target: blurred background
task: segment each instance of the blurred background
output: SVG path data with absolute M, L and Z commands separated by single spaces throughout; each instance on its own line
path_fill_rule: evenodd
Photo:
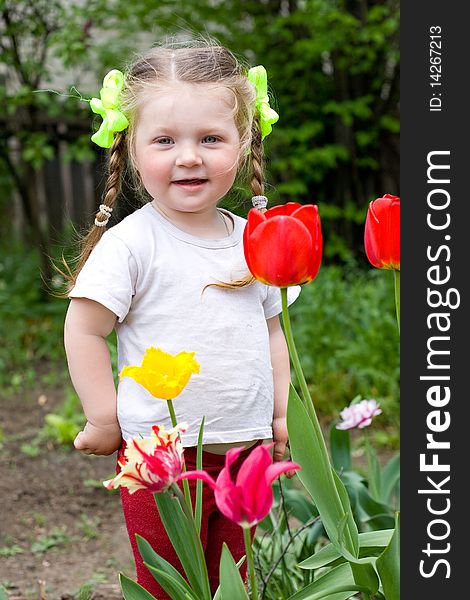
M 326 430 L 338 417 L 338 412 L 357 396 L 379 400 L 383 411 L 370 433 L 375 446 L 385 453 L 399 449 L 399 342 L 395 319 L 392 272 L 373 270 L 364 255 L 363 232 L 368 202 L 387 193 L 399 195 L 399 0 L 59 0 L 0 0 L 0 407 L 0 445 L 9 458 L 10 476 L 22 470 L 57 472 L 57 487 L 75 467 L 77 487 L 68 492 L 83 496 L 83 481 L 89 481 L 87 502 L 95 502 L 100 477 L 114 468 L 107 459 L 75 457 L 70 444 L 83 423 L 79 402 L 68 379 L 62 336 L 67 301 L 56 297 L 64 282 L 52 266 L 63 255 L 73 257 L 78 250 L 72 234 L 90 224 L 99 205 L 104 182 L 105 153 L 89 140 L 99 124 L 83 98 L 98 96 L 104 74 L 111 68 L 124 69 L 134 55 L 171 36 L 184 39 L 200 34 L 213 36 L 252 65 L 263 64 L 267 69 L 274 107 L 281 116 L 265 146 L 267 161 L 267 194 L 271 205 L 292 201 L 318 204 L 324 236 L 324 260 L 317 279 L 305 288 L 291 311 L 297 345 L 319 415 Z M 97 515 L 76 507 L 63 527 L 55 531 L 44 510 L 35 508 L 36 497 L 24 508 L 23 523 L 26 533 L 14 528 L 0 532 L 0 554 L 9 560 L 5 573 L 0 569 L 0 581 L 21 593 L 34 587 L 53 567 L 44 552 L 64 547 L 78 536 L 86 554 L 94 543 L 98 552 L 110 552 L 115 543 L 106 538 L 106 548 L 99 546 L 105 536 L 106 500 L 97 506 Z M 239 187 L 223 204 L 244 217 L 251 205 L 249 191 Z M 126 185 L 111 226 L 139 205 L 130 188 Z M 95 569 L 68 581 L 72 596 L 87 582 L 106 573 Z M 0 488 L 16 507 L 18 498 L 7 495 L 21 484 L 14 479 Z M 51 505 L 50 484 L 44 486 L 44 503 Z M 115 338 L 111 336 L 108 344 L 115 361 Z M 39 538 L 44 542 L 35 553 L 30 548 Z M 107 571 L 122 565 L 116 557 Z M 27 552 L 31 569 L 24 567 Z

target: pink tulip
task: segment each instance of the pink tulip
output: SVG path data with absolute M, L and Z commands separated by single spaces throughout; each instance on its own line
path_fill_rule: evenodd
M 337 429 L 344 430 L 356 428 L 361 429 L 371 424 L 373 418 L 382 412 L 378 404 L 375 400 L 362 400 L 362 401 L 345 408 L 339 413 L 343 421 L 336 426 Z
M 202 470 L 190 471 L 181 474 L 177 479 L 201 479 L 210 485 L 214 490 L 215 501 L 219 509 L 226 517 L 245 528 L 249 528 L 260 522 L 270 511 L 273 501 L 272 483 L 281 473 L 301 468 L 295 463 L 288 461 L 273 462 L 269 449 L 274 444 L 262 444 L 254 449 L 245 460 L 240 468 L 234 484 L 230 474 L 230 467 L 237 459 L 244 448 L 232 448 L 226 452 L 225 466 L 215 481 L 207 472 Z

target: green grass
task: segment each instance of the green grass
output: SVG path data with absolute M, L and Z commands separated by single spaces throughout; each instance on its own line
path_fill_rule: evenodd
M 10 557 L 24 552 L 23 548 L 22 548 L 17 544 L 10 544 L 12 545 L 7 545 L 0 547 L 0 557 Z
M 56 527 L 51 530 L 50 533 L 40 535 L 31 545 L 31 552 L 42 554 L 53 548 L 66 545 L 70 542 L 70 537 L 67 532 L 65 526 L 61 527 Z

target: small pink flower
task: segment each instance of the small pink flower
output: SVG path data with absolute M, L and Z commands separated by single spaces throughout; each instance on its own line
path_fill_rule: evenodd
M 116 488 L 120 486 L 128 488 L 130 495 L 140 489 L 146 489 L 153 493 L 163 491 L 173 484 L 182 471 L 183 467 L 183 450 L 180 438 L 180 432 L 185 432 L 185 425 L 178 425 L 166 432 L 163 426 L 153 425 L 151 438 L 132 437 L 128 442 L 124 451 L 124 455 L 120 461 L 121 470 L 113 479 L 102 482 L 107 489 Z
M 344 430 L 351 429 L 357 427 L 361 429 L 370 425 L 373 418 L 382 412 L 378 404 L 375 400 L 362 400 L 361 402 L 351 405 L 340 412 L 340 415 L 343 421 L 335 426 L 337 429 Z
M 215 501 L 219 509 L 226 517 L 245 528 L 251 527 L 262 521 L 270 511 L 273 501 L 272 482 L 282 473 L 300 468 L 300 466 L 290 461 L 273 462 L 269 449 L 274 444 L 263 444 L 253 449 L 240 467 L 235 484 L 230 475 L 230 468 L 244 448 L 233 448 L 227 451 L 225 461 L 225 466 L 220 473 L 216 481 L 206 472 L 202 470 L 185 472 L 181 474 L 178 479 L 201 479 L 210 485 L 214 490 Z

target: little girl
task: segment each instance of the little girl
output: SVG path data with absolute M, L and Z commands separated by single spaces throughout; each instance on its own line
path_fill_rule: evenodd
M 238 174 L 249 173 L 256 206 L 265 206 L 263 179 L 262 139 L 278 116 L 267 105 L 267 95 L 227 49 L 214 44 L 156 47 L 132 65 L 124 78 L 117 70 L 107 76 L 101 98 L 110 111 L 105 113 L 99 100 L 91 100 L 92 109 L 104 116 L 103 124 L 93 140 L 110 149 L 108 175 L 102 205 L 86 238 L 70 283 L 70 302 L 65 323 L 65 345 L 71 378 L 88 421 L 73 444 L 85 454 L 108 455 L 124 447 L 125 440 L 137 435 L 149 436 L 153 423 L 171 427 L 166 402 L 155 399 L 131 378 L 122 378 L 116 395 L 106 337 L 116 328 L 118 343 L 118 367 L 140 364 L 146 348 L 154 346 L 173 354 L 184 350 L 194 352 L 201 368 L 174 403 L 177 419 L 189 425 L 182 437 L 187 468 L 194 469 L 200 419 L 205 416 L 203 466 L 215 477 L 223 467 L 225 451 L 234 446 L 246 447 L 232 470 L 232 477 L 255 444 L 274 441 L 273 460 L 282 460 L 287 444 L 286 412 L 290 375 L 288 351 L 280 324 L 281 300 L 279 290 L 251 279 L 244 259 L 242 235 L 246 220 L 216 206 L 230 190 Z M 142 562 L 135 541 L 136 532 L 148 540 L 162 557 L 181 569 L 161 523 L 152 494 L 142 489 L 131 496 L 121 487 L 123 510 L 136 562 L 138 582 L 159 599 L 167 597 Z M 210 488 L 204 487 L 202 535 L 213 593 L 217 587 L 219 560 L 224 540 L 237 562 L 244 553 L 243 531 L 217 511 Z M 147 197 L 145 205 L 105 232 L 127 163 Z M 298 296 L 299 288 L 290 288 L 290 303 Z

